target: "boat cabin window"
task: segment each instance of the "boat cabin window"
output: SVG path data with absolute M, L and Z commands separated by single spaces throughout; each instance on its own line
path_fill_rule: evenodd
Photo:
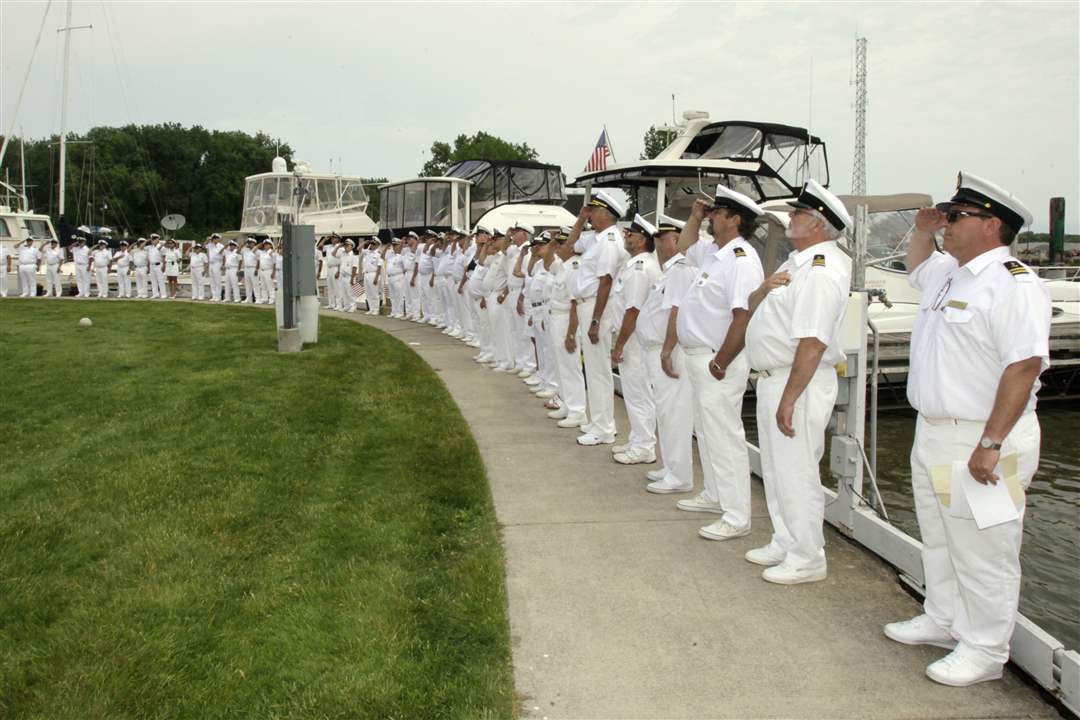
M 11 237 L 11 235 L 7 223 L 5 219 L 0 219 L 0 237 Z M 0 269 L 0 272 L 6 271 L 4 269 Z
M 460 162 L 448 170 L 446 175 L 471 181 L 471 217 L 474 222 L 491 209 L 502 204 L 524 202 L 562 205 L 565 198 L 561 173 L 556 166 L 510 161 L 473 161 Z
M 907 271 L 905 257 L 910 238 L 914 225 L 914 221 L 917 210 L 906 210 L 875 212 L 869 214 L 869 225 L 867 235 L 867 254 L 871 260 L 879 260 L 891 258 L 882 264 L 882 268 Z
M 342 179 L 341 198 L 341 204 L 343 208 L 349 208 L 361 205 L 366 205 L 368 198 L 360 180 Z
M 425 220 L 425 184 L 419 182 L 415 183 L 410 183 L 404 186 L 404 226 L 413 226 L 422 225 Z
M 384 228 L 397 228 L 401 226 L 402 222 L 401 212 L 403 205 L 402 201 L 403 191 L 403 186 L 399 185 L 384 189 L 385 195 L 381 204 L 380 223 Z
M 763 133 L 759 129 L 746 126 L 730 125 L 709 129 L 703 129 L 689 144 L 681 155 L 681 159 L 719 159 L 742 158 L 750 160 L 758 160 Z
M 465 185 L 459 185 L 456 189 L 457 220 L 460 225 L 469 225 L 468 219 L 467 206 L 469 195 L 469 186 Z
M 494 174 L 489 168 L 481 176 L 474 180 L 474 184 L 471 189 L 471 201 L 470 216 L 475 222 L 496 205 L 494 182 Z
M 451 184 L 444 182 L 429 182 L 427 186 L 427 208 L 425 224 L 429 226 L 451 226 L 451 216 L 453 208 L 451 202 Z
M 317 196 L 317 202 L 319 210 L 327 210 L 336 209 L 338 204 L 338 199 L 337 178 L 320 178 L 316 180 Z
M 792 188 L 801 187 L 811 177 L 824 185 L 828 185 L 828 173 L 824 147 L 821 143 L 808 144 L 805 137 L 798 137 L 789 135 L 767 134 L 765 139 L 762 155 L 762 161 L 781 177 Z
M 44 220 L 36 219 L 25 219 L 24 224 L 27 231 L 32 238 L 36 240 L 45 239 L 56 239 L 48 222 Z M 6 232 L 0 232 L 0 234 L 6 234 Z M 6 231 L 6 224 L 3 230 Z

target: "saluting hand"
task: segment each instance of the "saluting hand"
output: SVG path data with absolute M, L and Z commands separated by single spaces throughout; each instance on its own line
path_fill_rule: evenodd
M 929 234 L 933 234 L 947 225 L 947 218 L 946 213 L 940 211 L 934 207 L 927 207 L 919 210 L 916 215 L 915 220 L 915 228 L 917 231 Z
M 699 198 L 695 200 L 691 210 L 691 217 L 698 221 L 702 221 L 705 217 L 709 208 L 711 207 L 711 203 L 703 199 Z
M 993 471 L 1000 459 L 1000 451 L 976 446 L 971 455 L 968 462 L 968 469 L 975 480 L 982 484 L 996 484 L 999 478 Z

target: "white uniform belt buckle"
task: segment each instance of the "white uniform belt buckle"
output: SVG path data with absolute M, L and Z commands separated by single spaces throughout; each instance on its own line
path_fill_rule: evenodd
M 984 421 L 976 421 L 950 417 L 932 417 L 921 415 L 922 419 L 929 424 L 935 426 L 954 426 L 972 424 L 982 425 Z
M 684 348 L 684 352 L 688 355 L 692 356 L 696 355 L 711 354 L 715 354 L 716 351 L 709 347 L 705 346 L 701 347 Z

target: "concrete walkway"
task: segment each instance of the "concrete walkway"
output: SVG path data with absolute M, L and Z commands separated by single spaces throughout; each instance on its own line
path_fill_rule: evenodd
M 469 359 L 476 351 L 430 327 L 383 317 L 323 312 L 377 327 L 408 343 L 441 376 L 473 431 L 485 463 L 507 556 L 507 578 L 515 680 L 525 718 L 1019 718 L 1059 716 L 1038 693 L 1010 672 L 1003 680 L 966 689 L 945 688 L 925 678 L 924 667 L 944 653 L 936 648 L 900 646 L 881 635 L 882 624 L 919 613 L 919 605 L 899 587 L 895 573 L 878 559 L 828 530 L 829 579 L 825 582 L 789 588 L 761 581 L 761 569 L 742 560 L 745 550 L 766 543 L 771 531 L 760 483 L 754 482 L 753 535 L 722 544 L 698 538 L 695 531 L 716 516 L 676 511 L 674 498 L 645 493 L 644 472 L 657 466 L 620 466 L 612 461 L 609 446 L 582 448 L 575 444 L 576 431 L 558 429 L 518 378 L 487 370 Z M 617 421 L 623 439 L 628 425 L 619 399 Z

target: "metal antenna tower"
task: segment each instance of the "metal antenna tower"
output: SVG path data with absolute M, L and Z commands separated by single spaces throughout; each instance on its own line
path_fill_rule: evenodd
M 867 61 L 866 57 L 867 41 L 866 37 L 860 37 L 856 39 L 855 54 L 855 149 L 853 163 L 851 190 L 852 195 L 863 195 L 867 194 L 866 175 L 866 119 L 867 97 Z

